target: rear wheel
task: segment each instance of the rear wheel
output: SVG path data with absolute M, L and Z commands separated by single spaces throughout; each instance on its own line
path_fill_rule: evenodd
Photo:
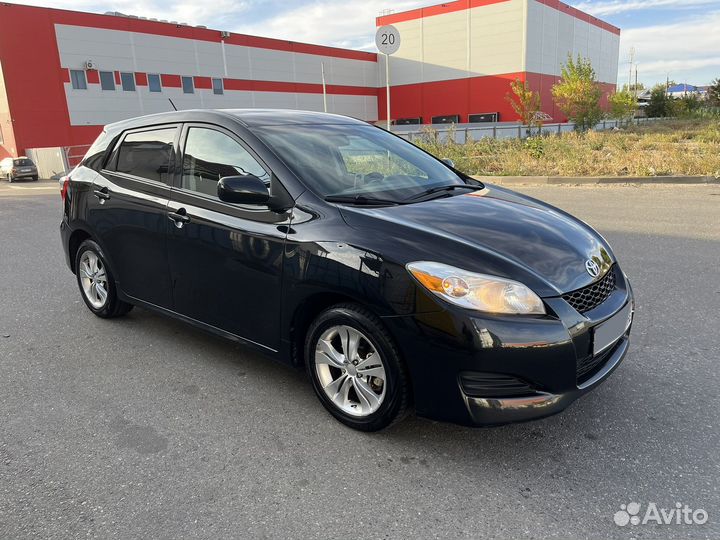
M 378 431 L 403 418 L 407 411 L 409 399 L 409 383 L 405 368 L 396 346 L 379 319 L 360 306 L 353 304 L 339 304 L 321 313 L 308 330 L 305 346 L 305 356 L 308 370 L 315 392 L 322 403 L 335 418 L 352 428 L 364 431 Z
M 117 292 L 114 280 L 100 246 L 92 240 L 85 240 L 78 249 L 75 261 L 76 275 L 81 294 L 86 305 L 95 315 L 104 318 L 110 318 L 122 316 L 132 309 L 132 304 L 124 302 L 117 297 Z

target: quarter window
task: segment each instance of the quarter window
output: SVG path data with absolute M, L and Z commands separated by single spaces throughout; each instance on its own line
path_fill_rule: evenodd
M 194 87 L 193 78 L 189 76 L 183 76 L 182 79 L 182 83 L 183 93 L 187 94 L 191 94 L 194 93 Z
M 227 135 L 216 130 L 205 128 L 191 127 L 188 131 L 183 162 L 182 187 L 189 190 L 216 197 L 217 193 L 217 183 L 221 178 L 230 176 L 255 175 L 269 185 L 270 181 L 270 176 L 260 163 L 239 143 Z
M 134 73 L 121 73 L 121 82 L 123 91 L 135 91 L 136 87 L 135 86 L 135 82 Z
M 71 83 L 73 89 L 83 89 L 83 90 L 87 89 L 87 84 L 85 71 L 81 70 L 70 70 Z
M 212 82 L 213 93 L 217 95 L 220 95 L 224 93 L 223 80 L 219 78 L 214 78 L 213 77 Z
M 162 89 L 160 75 L 158 74 L 148 74 L 148 84 L 150 92 L 161 92 Z
M 101 86 L 101 90 L 109 90 L 114 91 L 116 88 L 115 84 L 114 73 L 110 71 L 100 71 L 99 74 Z
M 155 181 L 169 183 L 169 167 L 173 153 L 173 145 L 176 132 L 176 127 L 127 134 L 117 150 L 117 160 L 116 171 Z

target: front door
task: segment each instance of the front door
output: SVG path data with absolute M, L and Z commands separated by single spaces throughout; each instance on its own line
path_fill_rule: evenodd
M 242 142 L 237 136 L 224 129 L 202 125 L 185 125 L 180 144 L 183 149 L 181 172 L 178 185 L 173 189 L 169 206 L 171 222 L 168 238 L 168 255 L 172 279 L 175 310 L 180 314 L 216 327 L 273 350 L 279 350 L 281 286 L 283 252 L 286 234 L 283 225 L 289 222 L 289 212 L 276 212 L 263 205 L 254 206 L 224 203 L 217 198 L 217 182 L 221 177 L 254 174 L 270 185 L 271 171 Z
M 172 308 L 172 295 L 166 249 L 167 234 L 169 227 L 167 211 L 172 182 L 172 166 L 175 160 L 174 151 L 179 130 L 177 124 L 131 131 L 123 135 L 117 144 L 105 167 L 96 178 L 93 187 L 93 196 L 89 197 L 88 219 L 109 262 L 118 286 L 126 295 L 168 309 Z

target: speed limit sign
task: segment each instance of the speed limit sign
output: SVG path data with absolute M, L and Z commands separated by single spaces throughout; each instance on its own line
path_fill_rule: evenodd
M 387 55 L 391 55 L 398 51 L 400 44 L 400 34 L 397 28 L 391 25 L 383 26 L 378 29 L 376 33 L 376 45 L 379 51 L 380 52 Z

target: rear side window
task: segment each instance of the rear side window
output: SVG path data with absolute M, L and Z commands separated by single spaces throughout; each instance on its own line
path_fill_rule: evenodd
M 169 167 L 173 154 L 173 145 L 177 128 L 173 127 L 127 134 L 117 150 L 117 162 L 115 171 L 154 181 L 169 183 Z
M 104 130 L 90 147 L 83 158 L 82 165 L 97 171 L 101 169 L 103 164 L 105 153 L 110 142 L 110 138 L 105 130 Z
M 24 158 L 22 159 L 15 159 L 13 163 L 15 167 L 19 167 L 34 166 L 34 164 L 30 159 Z

